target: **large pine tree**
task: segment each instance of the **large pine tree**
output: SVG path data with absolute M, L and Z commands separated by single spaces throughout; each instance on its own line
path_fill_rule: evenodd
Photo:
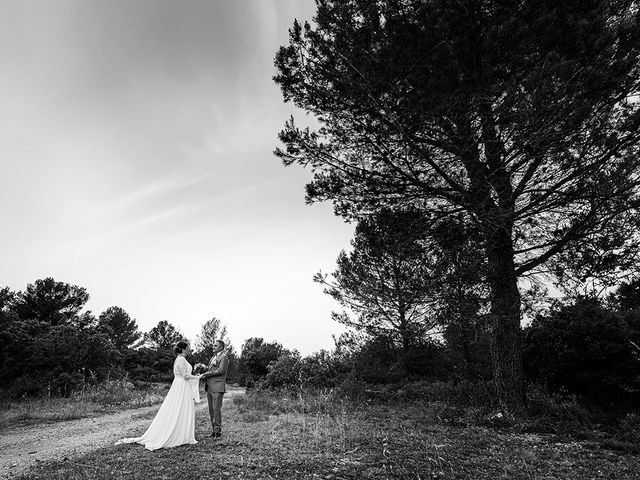
M 416 206 L 443 217 L 461 212 L 481 231 L 491 293 L 491 339 L 494 376 L 500 401 L 506 410 L 522 410 L 525 400 L 521 353 L 521 301 L 518 279 L 550 270 L 567 250 L 577 254 L 594 245 L 608 256 L 602 267 L 614 271 L 620 261 L 637 253 L 640 117 L 640 10 L 635 0 L 472 0 L 461 2 L 445 0 L 318 0 L 314 25 L 294 23 L 289 43 L 276 54 L 276 78 L 286 100 L 315 115 L 321 127 L 316 131 L 298 128 L 292 118 L 279 136 L 286 147 L 275 152 L 288 164 L 297 163 L 312 168 L 314 179 L 306 188 L 309 201 L 333 200 L 337 213 L 355 218 L 384 207 Z

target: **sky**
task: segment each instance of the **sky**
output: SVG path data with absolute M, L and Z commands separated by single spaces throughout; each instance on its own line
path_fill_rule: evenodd
M 332 336 L 345 330 L 329 316 L 340 307 L 311 280 L 315 272 L 333 272 L 339 251 L 348 248 L 354 227 L 334 215 L 330 204 L 305 205 L 304 187 L 312 175 L 300 166 L 284 167 L 272 152 L 279 145 L 277 134 L 291 114 L 302 126 L 311 121 L 306 114 L 283 102 L 279 88 L 273 81 L 273 58 L 279 46 L 285 44 L 293 19 L 312 20 L 314 0 L 0 0 L 0 285 L 19 291 L 38 279 L 47 277 L 86 288 L 91 297 L 85 308 L 98 315 L 112 305 L 124 308 L 144 332 L 166 319 L 194 341 L 204 322 L 215 316 L 227 326 L 229 338 L 237 351 L 248 337 L 261 337 L 307 354 L 334 346 Z

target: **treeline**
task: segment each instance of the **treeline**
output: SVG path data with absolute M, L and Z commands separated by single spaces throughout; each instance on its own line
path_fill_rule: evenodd
M 127 377 L 135 382 L 158 382 L 169 381 L 173 378 L 172 367 L 175 356 L 174 347 L 178 341 L 187 340 L 178 328 L 164 319 L 148 332 L 141 332 L 135 320 L 121 307 L 113 306 L 96 316 L 89 311 L 82 311 L 90 297 L 85 288 L 46 278 L 28 285 L 24 291 L 14 292 L 7 287 L 0 289 L 0 390 L 11 397 L 46 395 L 55 396 L 67 396 L 84 385 L 98 383 L 106 379 Z M 226 336 L 226 327 L 215 317 L 205 323 L 195 343 L 191 361 L 205 363 L 211 358 L 213 342 L 218 339 L 226 340 L 231 361 L 230 376 L 232 381 L 237 368 L 236 355 Z
M 193 364 L 209 362 L 215 339 L 225 340 L 231 364 L 227 381 L 251 388 L 282 389 L 294 391 L 330 390 L 347 395 L 359 395 L 369 392 L 411 392 L 415 395 L 433 390 L 433 385 L 465 386 L 467 392 L 488 392 L 484 400 L 490 403 L 495 397 L 490 356 L 490 314 L 483 310 L 478 289 L 475 303 L 467 290 L 466 302 L 452 295 L 413 318 L 412 323 L 395 323 L 390 309 L 386 316 L 369 317 L 363 306 L 359 318 L 344 312 L 334 317 L 353 326 L 348 332 L 335 339 L 335 348 L 304 356 L 277 343 L 255 337 L 245 340 L 238 355 L 227 337 L 226 327 L 215 316 L 203 325 L 190 360 Z M 8 288 L 0 289 L 0 391 L 13 397 L 45 395 L 67 396 L 84 385 L 125 377 L 135 382 L 167 382 L 172 379 L 173 347 L 179 340 L 186 340 L 180 331 L 167 321 L 161 321 L 147 333 L 140 332 L 135 320 L 121 307 L 110 307 L 96 317 L 90 312 L 81 312 L 89 297 L 84 288 L 46 278 L 29 285 L 23 292 L 13 292 Z M 529 389 L 574 399 L 583 405 L 614 411 L 635 410 L 640 401 L 640 279 L 621 285 L 606 297 L 573 296 L 538 311 L 523 329 L 522 342 L 524 368 Z M 345 257 L 355 259 L 361 246 L 354 247 L 350 257 L 342 253 L 340 266 L 333 276 L 336 282 L 328 293 L 336 295 L 346 286 L 340 268 L 346 268 Z M 446 276 L 442 276 L 440 285 L 445 285 Z M 366 258 L 372 262 L 372 251 Z

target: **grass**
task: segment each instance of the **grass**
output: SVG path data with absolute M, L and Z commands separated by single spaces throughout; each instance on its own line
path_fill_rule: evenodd
M 601 443 L 564 437 L 547 433 L 526 433 L 514 428 L 496 428 L 475 424 L 452 424 L 441 419 L 442 405 L 417 400 L 382 403 L 370 403 L 344 400 L 327 393 L 294 397 L 278 394 L 253 393 L 226 398 L 223 407 L 224 429 L 223 440 L 199 439 L 209 428 L 206 410 L 199 410 L 196 417 L 196 434 L 199 444 L 151 452 L 138 445 L 125 445 L 103 448 L 84 456 L 55 462 L 44 462 L 17 478 L 21 480 L 54 479 L 288 479 L 478 479 L 540 480 L 559 479 L 605 479 L 634 480 L 640 477 L 640 457 L 633 453 L 603 448 Z M 628 420 L 633 428 L 636 419 Z
M 35 398 L 26 397 L 19 400 L 9 400 L 1 402 L 0 413 L 0 428 L 16 424 L 27 424 L 56 422 L 90 417 L 114 411 L 143 407 L 161 403 L 169 387 L 169 384 L 146 384 L 137 388 L 130 382 L 126 380 L 110 380 L 94 386 L 88 386 L 74 393 L 68 398 L 45 397 Z

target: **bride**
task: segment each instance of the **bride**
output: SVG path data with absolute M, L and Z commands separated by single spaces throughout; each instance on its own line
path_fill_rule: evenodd
M 177 355 L 173 367 L 174 379 L 169 391 L 155 417 L 145 433 L 140 437 L 122 439 L 116 442 L 116 446 L 123 443 L 138 443 L 143 445 L 149 450 L 154 450 L 162 448 L 169 448 L 185 444 L 196 444 L 195 435 L 195 419 L 194 400 L 199 401 L 198 394 L 198 383 L 200 375 L 191 375 L 192 367 L 184 357 L 191 351 L 189 345 L 185 342 L 178 342 L 175 349 Z

